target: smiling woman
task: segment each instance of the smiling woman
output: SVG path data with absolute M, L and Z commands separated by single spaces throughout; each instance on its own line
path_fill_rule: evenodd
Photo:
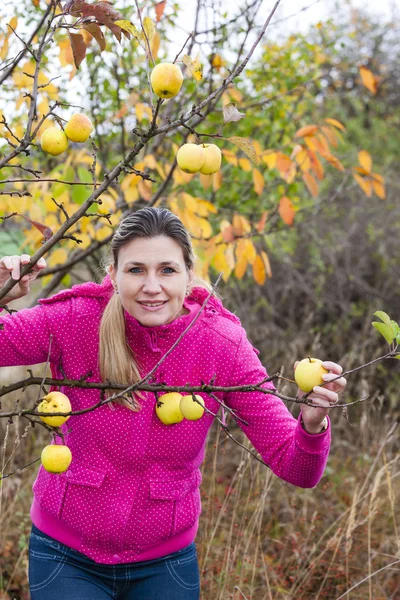
M 190 237 L 180 220 L 165 208 L 144 208 L 123 219 L 114 233 L 105 279 L 99 284 L 88 282 L 39 301 L 39 306 L 0 317 L 0 365 L 30 365 L 50 361 L 53 378 L 130 385 L 151 374 L 151 383 L 179 389 L 186 385 L 216 384 L 221 391 L 197 394 L 196 413 L 193 418 L 193 404 L 182 401 L 181 394 L 175 394 L 173 400 L 144 391 L 101 405 L 100 390 L 78 387 L 59 389 L 70 398 L 72 413 L 97 405 L 96 410 L 73 415 L 60 427 L 73 459 L 66 472 L 60 474 L 40 469 L 33 487 L 32 526 L 29 551 L 29 580 L 32 600 L 66 600 L 70 598 L 133 600 L 198 600 L 201 591 L 195 541 L 201 510 L 200 487 L 206 437 L 222 402 L 228 407 L 257 451 L 277 476 L 299 487 L 315 487 L 324 472 L 330 446 L 330 423 L 325 416 L 347 382 L 342 378 L 329 379 L 341 374 L 341 366 L 325 360 L 324 387 L 316 385 L 309 396 L 314 406 L 301 405 L 301 418 L 295 419 L 277 395 L 238 318 L 223 307 L 219 299 L 209 294 L 194 278 L 194 258 Z M 0 260 L 0 287 L 12 278 L 19 281 L 21 265 L 29 263 L 29 256 L 7 256 Z M 26 295 L 30 286 L 24 276 L 4 302 Z M 256 391 L 228 391 L 234 386 L 257 386 L 264 388 Z M 32 280 L 45 265 L 44 260 L 31 271 Z

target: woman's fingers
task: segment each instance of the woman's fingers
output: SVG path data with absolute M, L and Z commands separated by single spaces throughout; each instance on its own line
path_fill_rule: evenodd
M 330 371 L 338 375 L 339 375 L 343 372 L 343 368 L 338 364 L 331 361 L 322 361 L 322 366 L 329 371 Z
M 322 376 L 323 380 L 327 383 L 326 388 L 338 393 L 344 390 L 347 384 L 346 379 L 337 375 L 333 373 L 329 373 Z
M 328 406 L 338 403 L 338 394 L 335 392 L 326 388 L 328 387 L 315 386 L 311 395 L 310 393 L 310 398 L 319 398 L 323 400 L 328 402 Z

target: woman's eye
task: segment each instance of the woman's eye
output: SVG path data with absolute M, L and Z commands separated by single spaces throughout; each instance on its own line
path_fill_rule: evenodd
M 140 268 L 139 267 L 135 267 L 131 269 L 130 268 L 130 272 L 134 273 L 138 273 L 140 272 Z
M 174 269 L 173 269 L 169 267 L 165 267 L 163 270 L 163 272 L 171 273 L 175 272 Z

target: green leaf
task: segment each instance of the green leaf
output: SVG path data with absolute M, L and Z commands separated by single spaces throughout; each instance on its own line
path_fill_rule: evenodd
M 383 323 L 376 322 L 372 322 L 372 324 L 383 336 L 389 345 L 393 342 L 395 335 L 394 337 L 393 331 L 391 325 L 390 325 Z
M 391 326 L 395 337 L 400 333 L 400 328 L 397 322 L 393 320 L 391 320 L 390 323 Z
M 72 186 L 72 188 L 71 197 L 73 202 L 80 205 L 88 198 L 90 194 L 90 190 L 85 186 L 75 185 L 76 186 Z
M 376 311 L 375 313 L 374 311 L 374 316 L 376 316 L 381 319 L 384 323 L 389 324 L 390 324 L 390 317 L 385 312 L 381 311 Z
M 79 181 L 83 183 L 88 183 L 92 184 L 93 182 L 91 173 L 86 169 L 82 167 L 78 167 L 77 172 L 78 170 L 78 173 Z

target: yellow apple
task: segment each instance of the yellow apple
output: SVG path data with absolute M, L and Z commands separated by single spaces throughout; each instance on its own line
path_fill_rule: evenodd
M 70 449 L 64 445 L 51 444 L 44 447 L 41 454 L 41 462 L 45 470 L 51 473 L 61 473 L 67 470 L 72 460 L 72 455 Z
M 80 113 L 76 113 L 70 118 L 65 127 L 64 130 L 67 137 L 70 141 L 75 142 L 81 143 L 87 141 L 87 140 L 93 131 L 94 127 L 90 119 L 85 115 Z
M 188 420 L 194 421 L 199 419 L 203 416 L 204 412 L 204 406 L 205 404 L 203 398 L 199 395 L 195 395 L 196 400 L 193 399 L 192 395 L 183 395 L 180 401 L 180 409 L 184 417 Z
M 64 132 L 56 127 L 49 127 L 42 133 L 41 138 L 41 147 L 43 151 L 54 156 L 56 156 L 64 152 L 68 147 L 68 139 Z
M 183 77 L 180 67 L 172 63 L 160 63 L 153 68 L 150 78 L 152 87 L 155 94 L 161 98 L 168 99 L 177 95 L 182 87 Z
M 184 172 L 192 174 L 198 172 L 203 166 L 205 162 L 206 158 L 205 152 L 202 146 L 191 143 L 188 143 L 181 146 L 178 151 L 176 156 L 178 165 Z
M 221 166 L 221 162 L 222 156 L 221 151 L 217 145 L 213 144 L 204 144 L 203 146 L 206 156 L 204 165 L 200 168 L 200 173 L 207 175 L 213 174 L 219 170 Z
M 295 380 L 299 388 L 306 393 L 311 392 L 315 386 L 321 385 L 324 381 L 321 376 L 329 371 L 322 367 L 322 361 L 318 359 L 309 357 L 300 361 L 297 366 L 294 373 Z
M 158 417 L 164 424 L 169 425 L 181 422 L 184 418 L 184 417 L 180 410 L 180 403 L 182 396 L 179 392 L 171 392 L 162 395 L 158 398 L 156 406 L 156 413 Z
M 67 413 L 71 411 L 71 405 L 68 397 L 60 392 L 54 391 L 44 396 L 37 408 L 38 412 L 48 413 L 61 412 Z M 62 416 L 46 417 L 40 416 L 40 419 L 45 423 L 53 427 L 58 427 L 68 420 L 71 416 Z

